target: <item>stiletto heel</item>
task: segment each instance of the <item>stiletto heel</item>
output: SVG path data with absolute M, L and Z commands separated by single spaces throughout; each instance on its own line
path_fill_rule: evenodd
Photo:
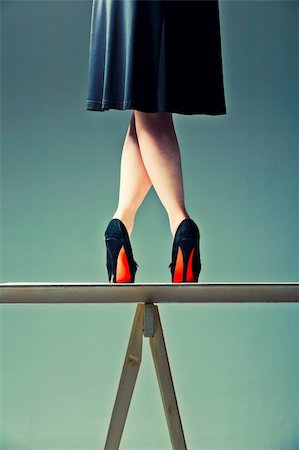
M 106 264 L 108 275 L 108 279 L 110 283 L 134 283 L 138 265 L 134 259 L 128 233 L 124 224 L 120 219 L 114 218 L 109 223 L 105 232 L 106 254 Z
M 200 235 L 199 230 L 195 222 L 190 218 L 186 218 L 181 222 L 176 231 L 174 238 L 172 250 L 172 260 L 168 267 L 170 267 L 172 282 L 176 283 L 189 282 L 197 282 L 198 280 L 201 269 L 201 265 L 199 245 Z

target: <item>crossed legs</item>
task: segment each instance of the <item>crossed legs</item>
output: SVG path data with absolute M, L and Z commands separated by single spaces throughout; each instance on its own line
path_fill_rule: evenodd
M 133 229 L 135 216 L 138 209 L 153 184 L 159 198 L 166 209 L 169 219 L 171 233 L 174 236 L 176 230 L 181 221 L 189 216 L 185 208 L 180 150 L 175 131 L 171 113 L 149 113 L 133 110 L 130 122 L 123 146 L 121 161 L 119 197 L 118 206 L 113 218 L 117 218 L 123 221 L 130 235 Z

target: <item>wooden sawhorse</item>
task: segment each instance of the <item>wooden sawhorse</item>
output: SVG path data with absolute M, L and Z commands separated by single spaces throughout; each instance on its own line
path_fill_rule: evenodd
M 163 332 L 158 309 L 158 306 L 151 303 L 141 304 L 140 302 L 137 306 L 127 350 L 112 414 L 104 450 L 115 450 L 119 448 L 121 438 L 130 404 L 138 373 L 141 361 L 143 336 L 149 338 L 152 355 L 158 380 L 166 418 L 171 441 L 173 449 L 180 450 L 185 450 L 187 449 L 174 388 Z
M 141 361 L 142 345 L 143 336 L 150 338 L 150 344 L 159 384 L 172 445 L 174 450 L 186 450 L 186 445 L 170 370 L 158 308 L 154 303 L 233 303 L 248 302 L 252 303 L 271 302 L 287 303 L 292 302 L 299 302 L 299 282 L 270 282 L 246 283 L 242 282 L 234 283 L 223 282 L 191 283 L 152 283 L 118 284 L 102 283 L 26 282 L 16 282 L 12 283 L 0 283 L 0 304 L 47 303 L 85 303 L 137 303 L 137 307 L 115 402 L 105 445 L 105 450 L 117 450 L 119 446 Z

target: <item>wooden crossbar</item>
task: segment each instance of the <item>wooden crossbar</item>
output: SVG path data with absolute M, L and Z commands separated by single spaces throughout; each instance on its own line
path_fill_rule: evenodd
M 0 303 L 141 303 L 228 303 L 251 302 L 299 302 L 299 282 L 245 283 L 160 283 L 121 283 L 117 284 L 103 283 L 40 283 L 27 282 L 29 283 L 0 283 Z

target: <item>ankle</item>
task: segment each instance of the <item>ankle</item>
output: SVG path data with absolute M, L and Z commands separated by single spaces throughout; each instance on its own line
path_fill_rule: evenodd
M 169 220 L 171 232 L 174 238 L 177 229 L 181 222 L 185 219 L 190 217 L 188 213 L 186 212 L 180 212 L 182 213 L 175 215 L 177 216 L 169 217 Z
M 116 211 L 112 218 L 116 218 L 122 221 L 124 224 L 126 228 L 129 235 L 130 236 L 133 230 L 134 226 L 134 217 L 131 215 L 123 213 Z

